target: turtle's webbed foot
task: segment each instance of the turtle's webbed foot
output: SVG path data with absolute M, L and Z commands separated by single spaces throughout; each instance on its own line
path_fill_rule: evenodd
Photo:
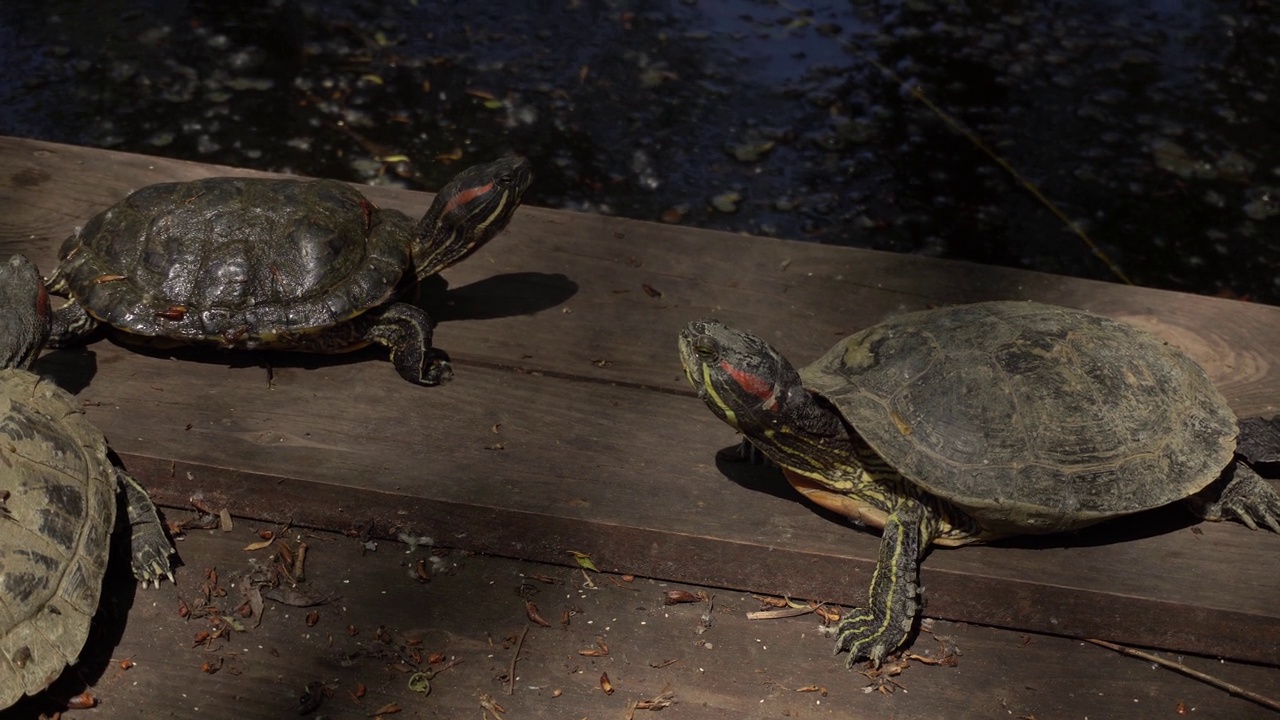
M 428 351 L 428 356 L 422 365 L 420 382 L 425 385 L 440 385 L 451 380 L 453 376 L 453 371 L 447 354 L 441 350 L 433 348 Z
M 132 526 L 131 549 L 131 567 L 134 577 L 144 586 L 151 585 L 158 588 L 162 580 L 167 577 L 172 582 L 171 558 L 175 553 L 159 522 L 146 522 Z
M 1216 499 L 1201 497 L 1193 498 L 1194 507 L 1201 516 L 1209 520 L 1235 519 L 1255 531 L 1262 525 L 1280 534 L 1280 495 L 1273 486 L 1242 462 L 1238 462 L 1231 479 L 1222 488 Z
M 879 667 L 888 654 L 902 646 L 914 627 L 914 615 L 908 615 L 894 622 L 894 618 L 879 617 L 875 611 L 869 608 L 857 608 L 836 625 L 835 655 L 846 650 L 849 654 L 845 665 L 851 668 L 861 659 L 868 659 L 874 667 Z
M 117 477 L 126 496 L 126 511 L 130 531 L 131 567 L 134 577 L 145 586 L 152 585 L 158 588 L 162 578 L 166 577 L 172 582 L 171 559 L 176 553 L 164 530 L 164 526 L 154 505 L 143 488 L 132 477 L 122 470 L 116 469 Z

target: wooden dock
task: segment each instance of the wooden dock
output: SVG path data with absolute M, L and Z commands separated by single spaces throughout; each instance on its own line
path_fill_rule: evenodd
M 854 605 L 864 598 L 879 539 L 802 504 L 774 471 L 716 463 L 715 454 L 737 438 L 691 394 L 675 353 L 676 332 L 688 320 L 711 314 L 767 337 L 797 362 L 807 362 L 839 338 L 894 313 L 959 302 L 1027 298 L 1089 309 L 1148 328 L 1200 360 L 1241 417 L 1280 413 L 1280 378 L 1269 366 L 1280 354 L 1280 308 L 961 263 L 759 238 L 528 207 L 519 210 L 507 233 L 444 275 L 449 283 L 426 293 L 425 304 L 440 321 L 435 342 L 454 358 L 456 378 L 439 389 L 407 385 L 377 351 L 339 358 L 281 355 L 145 355 L 101 340 L 81 350 L 47 353 L 37 367 L 77 394 L 124 463 L 165 507 L 225 509 L 264 528 L 272 524 L 374 536 L 429 535 L 438 545 L 524 561 L 573 565 L 573 552 L 586 553 L 602 571 L 682 583 Z M 1124 665 L 1100 649 L 1060 638 L 1094 638 L 1235 662 L 1202 664 L 1274 697 L 1280 689 L 1280 538 L 1233 524 L 1197 523 L 1175 507 L 1073 535 L 932 552 L 922 570 L 928 617 L 1001 629 L 976 631 L 957 668 L 912 667 L 918 687 L 954 687 L 935 697 L 863 695 L 866 680 L 827 655 L 830 641 L 813 638 L 813 623 L 769 626 L 770 651 L 743 664 L 722 653 L 718 674 L 683 675 L 675 717 L 784 717 L 783 708 L 731 687 L 816 672 L 841 700 L 816 704 L 808 695 L 792 717 L 962 717 L 1005 715 L 992 697 L 1019 698 L 1018 712 L 1042 717 L 1171 717 L 1179 697 L 1207 697 L 1192 717 L 1257 717 L 1266 710 L 1130 659 L 1141 672 L 1108 680 L 1169 701 L 1134 705 L 1127 696 L 1065 698 L 1068 685 L 1047 683 L 1029 697 L 1024 686 L 1059 673 Z M 141 185 L 247 171 L 0 137 L 0 256 L 22 251 L 48 272 L 60 241 L 96 213 Z M 183 543 L 179 586 L 137 595 L 116 652 L 151 653 L 145 675 L 125 676 L 109 687 L 134 699 L 104 702 L 96 717 L 128 717 L 145 705 L 149 717 L 277 717 L 297 710 L 231 700 L 286 696 L 296 703 L 301 683 L 263 665 L 239 675 L 192 672 L 191 626 L 164 620 L 181 590 L 201 583 L 206 551 L 232 563 L 237 555 L 212 537 Z M 441 683 L 479 676 L 452 711 L 406 690 L 395 696 L 408 717 L 479 717 L 476 692 L 486 692 L 524 717 L 624 717 L 625 703 L 596 689 L 577 705 L 517 689 L 510 697 L 477 660 L 440 674 Z M 418 216 L 428 204 L 422 193 L 366 188 L 374 202 Z M 408 628 L 425 621 L 395 615 L 414 603 L 451 601 L 413 591 L 407 605 L 389 604 L 378 622 Z M 632 649 L 628 667 L 662 687 L 653 652 Z M 1040 638 L 1035 661 L 1059 663 L 1034 671 L 1015 659 L 1020 638 Z M 655 604 L 655 591 L 618 592 L 619 612 Z M 352 677 L 313 647 L 322 677 Z M 527 622 L 509 587 L 499 587 L 504 607 L 518 607 L 508 624 Z M 569 651 L 545 662 L 600 664 Z M 411 583 L 398 563 L 380 583 Z M 198 711 L 177 692 L 209 693 Z M 968 713 L 954 711 L 962 697 L 985 698 Z M 621 665 L 625 642 L 614 640 L 609 657 Z M 374 715 L 377 705 L 350 710 L 352 718 Z M 536 666 L 531 642 L 521 666 Z M 506 663 L 512 649 L 487 649 Z M 936 644 L 922 634 L 916 652 Z

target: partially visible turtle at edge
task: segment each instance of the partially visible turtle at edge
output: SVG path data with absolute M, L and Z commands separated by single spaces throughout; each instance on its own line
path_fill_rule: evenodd
M 156 510 L 144 489 L 130 476 L 109 461 L 104 437 L 85 419 L 78 400 L 28 369 L 49 334 L 48 297 L 35 267 L 19 255 L 0 268 L 0 708 L 9 707 L 23 695 L 44 691 L 81 652 L 98 605 L 109 554 L 111 533 L 117 526 L 117 498 L 121 495 L 127 510 L 133 575 L 145 585 L 172 578 L 170 564 L 173 551 Z
M 351 186 L 333 180 L 253 179 L 226 177 L 145 186 L 91 219 L 81 231 L 66 240 L 59 251 L 60 263 L 49 280 L 49 291 L 70 297 L 55 313 L 50 346 L 63 347 L 79 342 L 102 323 L 115 328 L 121 340 L 151 338 L 163 345 L 202 343 L 237 349 L 275 349 L 338 354 L 376 343 L 390 347 L 390 357 L 399 374 L 414 384 L 436 385 L 452 378 L 447 354 L 432 346 L 434 322 L 421 308 L 394 300 L 413 284 L 461 260 L 505 228 L 532 178 L 527 160 L 510 156 L 464 170 L 439 192 L 419 223 L 395 210 L 381 210 Z
M 679 350 L 687 377 L 709 407 L 784 471 L 789 481 L 812 502 L 883 531 L 878 562 L 871 579 L 868 604 L 844 617 L 836 627 L 836 652 L 849 651 L 848 665 L 864 657 L 877 666 L 910 637 L 920 607 L 919 564 L 931 544 L 955 546 L 1015 535 L 1068 531 L 1185 499 L 1197 515 L 1212 520 L 1230 519 L 1280 532 L 1280 494 L 1236 453 L 1237 418 L 1200 366 L 1186 355 L 1138 328 L 1082 311 L 1027 302 L 989 302 L 904 314 L 845 338 L 812 365 L 798 371 L 764 340 L 710 319 L 691 323 L 680 333 Z

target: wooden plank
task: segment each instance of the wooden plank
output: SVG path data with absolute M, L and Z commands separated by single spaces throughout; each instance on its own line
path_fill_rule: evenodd
M 97 633 L 82 662 L 62 677 L 53 694 L 70 695 L 88 686 L 102 704 L 91 715 L 98 720 L 149 718 L 254 720 L 299 717 L 299 700 L 309 682 L 324 682 L 330 695 L 311 717 L 366 718 L 391 702 L 402 708 L 393 718 L 479 718 L 482 692 L 497 701 L 511 718 L 626 718 L 628 703 L 670 692 L 676 704 L 657 717 L 752 718 L 946 717 L 961 720 L 996 717 L 1160 719 L 1185 716 L 1227 720 L 1259 718 L 1265 709 L 1190 679 L 1078 641 L 938 621 L 917 645 L 917 652 L 939 657 L 938 636 L 961 651 L 955 667 L 914 664 L 894 678 L 902 687 L 889 696 L 869 691 L 870 680 L 831 657 L 813 616 L 751 622 L 744 614 L 762 606 L 746 593 L 593 574 L 588 588 L 582 572 L 572 569 L 449 552 L 428 583 L 417 582 L 407 571 L 430 552 L 385 541 L 369 552 L 360 541 L 331 533 L 288 531 L 283 539 L 309 544 L 304 591 L 336 601 L 316 608 L 316 624 L 307 626 L 306 610 L 267 602 L 260 624 L 237 615 L 245 630 L 206 646 L 193 639 L 210 625 L 206 619 L 179 616 L 179 597 L 200 613 L 208 568 L 218 571 L 212 604 L 227 614 L 240 604 L 240 578 L 253 567 L 268 564 L 267 552 L 242 549 L 259 540 L 254 523 L 238 522 L 232 532 L 193 531 L 179 544 L 186 562 L 175 583 L 155 590 L 136 590 L 117 563 Z M 1280 671 L 1186 656 L 1180 661 L 1260 694 L 1280 697 Z M 425 697 L 407 688 L 416 649 L 423 666 L 434 652 L 457 664 L 436 672 Z M 665 606 L 664 593 L 672 589 L 713 594 L 715 602 Z M 42 703 L 34 700 L 0 714 L 2 720 L 34 718 Z M 526 629 L 511 695 L 506 692 L 515 636 Z M 524 605 L 528 596 L 553 627 L 531 624 Z M 609 696 L 600 689 L 600 675 L 607 674 L 616 692 Z M 579 652 L 599 649 L 602 642 L 609 654 L 591 658 Z M 360 683 L 367 689 L 358 702 L 353 696 Z M 709 609 L 711 627 L 698 630 Z
M 345 359 L 271 355 L 274 383 L 258 365 L 267 356 L 198 355 L 202 362 L 180 362 L 98 343 L 83 351 L 47 354 L 40 367 L 81 392 L 91 419 L 105 429 L 124 461 L 167 504 L 182 506 L 193 493 L 241 515 L 342 530 L 371 520 L 385 534 L 409 526 L 448 544 L 533 560 L 565 562 L 571 549 L 589 552 L 606 567 L 666 578 L 854 603 L 861 601 L 878 540 L 804 507 L 772 474 L 714 464 L 714 452 L 735 439 L 687 390 L 674 351 L 675 330 L 687 320 L 712 311 L 761 331 L 802 362 L 842 335 L 897 310 L 992 297 L 1032 297 L 1099 310 L 1150 326 L 1204 361 L 1239 413 L 1275 413 L 1278 388 L 1268 361 L 1280 351 L 1277 308 L 925 259 L 736 236 L 537 209 L 523 209 L 506 235 L 447 275 L 454 289 L 428 297 L 428 306 L 445 308 L 436 340 L 456 357 L 458 380 L 440 389 L 407 386 L 376 353 Z M 1280 573 L 1274 572 L 1280 539 L 1232 525 L 1207 525 L 1194 533 L 1176 511 L 1049 542 L 933 552 L 923 574 L 929 615 L 1074 636 L 1097 635 L 1126 642 L 1270 663 L 1280 657 Z M 19 140 L 0 140 L 0 250 L 27 252 L 47 269 L 64 234 L 133 186 L 226 171 L 220 168 Z M 380 203 L 409 210 L 426 206 L 422 194 L 372 190 Z

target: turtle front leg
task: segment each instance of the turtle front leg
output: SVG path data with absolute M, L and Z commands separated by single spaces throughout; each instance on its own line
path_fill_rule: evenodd
M 852 667 L 859 659 L 866 658 L 877 668 L 887 655 L 901 646 L 913 629 L 920 608 L 919 563 L 929 545 L 927 512 L 923 504 L 912 498 L 905 498 L 885 520 L 877 565 L 873 573 L 867 606 L 857 608 L 839 622 L 836 628 L 836 652 L 849 651 L 846 666 Z
M 393 303 L 365 314 L 367 324 L 364 328 L 362 340 L 383 345 L 390 349 L 390 358 L 399 374 L 411 382 L 424 385 L 438 385 L 450 380 L 453 374 L 448 355 L 442 350 L 432 347 L 432 339 L 435 323 L 421 308 L 405 303 Z
M 70 299 L 65 304 L 53 311 L 51 315 L 51 331 L 47 346 L 54 348 L 64 348 L 82 344 L 89 335 L 97 329 L 100 324 L 97 320 L 90 316 L 81 304 L 74 299 Z
M 117 468 L 116 473 L 118 485 L 123 493 L 130 527 L 130 545 L 131 567 L 135 578 L 145 586 L 149 584 L 159 587 L 161 579 L 166 577 L 173 582 L 170 557 L 177 554 L 166 535 L 156 507 L 146 491 L 131 475 Z
M 1280 533 L 1280 493 L 1243 461 L 1237 460 L 1228 480 L 1220 480 L 1188 499 L 1191 509 L 1199 516 L 1207 520 L 1216 521 L 1234 519 L 1255 530 L 1261 525 L 1265 525 L 1274 532 Z

